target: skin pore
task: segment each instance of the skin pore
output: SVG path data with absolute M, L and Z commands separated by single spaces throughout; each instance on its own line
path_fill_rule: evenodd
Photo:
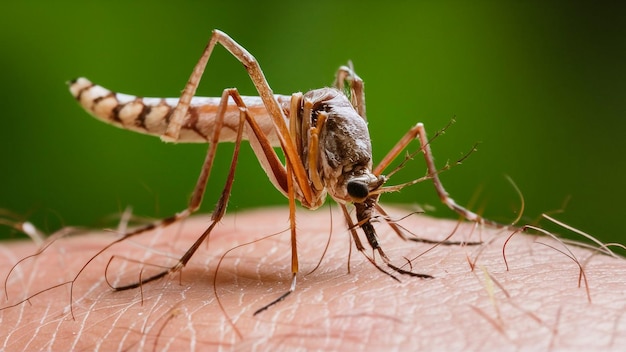
M 113 255 L 106 277 L 112 285 L 128 284 L 156 269 L 138 264 L 144 262 L 170 266 L 209 224 L 208 216 L 198 216 L 115 246 L 92 261 L 74 283 L 71 309 L 69 284 L 45 292 L 18 306 L 1 310 L 0 350 L 212 350 L 221 347 L 232 349 L 292 350 L 296 348 L 331 350 L 541 350 L 555 349 L 618 350 L 626 344 L 626 261 L 572 246 L 567 247 L 583 266 L 586 279 L 579 284 L 579 268 L 560 243 L 548 237 L 516 234 L 506 246 L 507 271 L 502 255 L 503 244 L 511 232 L 477 227 L 471 223 L 462 223 L 450 240 L 485 241 L 482 246 L 442 246 L 400 240 L 384 223 L 375 223 L 381 245 L 396 266 L 435 277 L 430 280 L 398 275 L 399 283 L 379 271 L 352 247 L 348 273 L 349 233 L 336 206 L 331 215 L 326 207 L 314 212 L 299 209 L 297 218 L 300 267 L 296 291 L 280 303 L 253 317 L 253 313 L 286 291 L 291 281 L 289 236 L 288 229 L 288 209 L 270 208 L 227 215 L 182 271 L 136 289 L 117 292 L 108 287 L 104 270 Z M 113 232 L 96 232 L 60 239 L 39 256 L 22 262 L 8 278 L 8 298 L 0 307 L 10 306 L 40 291 L 72 279 L 91 255 L 116 238 Z M 399 223 L 420 237 L 441 240 L 453 232 L 458 222 L 413 214 Z M 0 277 L 5 278 L 13 264 L 38 249 L 32 242 L 13 242 L 0 245 Z M 318 269 L 309 274 L 321 259 L 330 232 L 333 237 Z M 392 208 L 391 218 L 401 218 L 410 211 Z M 280 234 L 245 245 L 274 233 Z M 224 255 L 216 276 L 216 267 Z

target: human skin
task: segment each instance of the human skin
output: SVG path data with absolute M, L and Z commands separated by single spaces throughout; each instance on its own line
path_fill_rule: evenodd
M 353 248 L 348 271 L 349 233 L 336 210 L 298 211 L 297 223 L 300 269 L 296 291 L 281 302 L 256 316 L 252 314 L 287 290 L 291 281 L 289 231 L 240 247 L 235 247 L 288 229 L 288 210 L 284 208 L 264 209 L 227 215 L 183 270 L 133 290 L 113 291 L 105 282 L 105 268 L 111 256 L 116 255 L 106 275 L 110 282 L 122 284 L 148 276 L 150 268 L 141 269 L 139 261 L 171 266 L 209 224 L 208 216 L 199 216 L 144 235 L 138 241 L 122 243 L 97 256 L 75 281 L 71 299 L 68 284 L 42 293 L 23 304 L 12 305 L 44 289 L 72 279 L 94 253 L 116 238 L 111 232 L 83 234 L 59 240 L 37 258 L 23 261 L 8 278 L 8 302 L 4 300 L 0 314 L 0 350 L 203 350 L 224 349 L 292 350 L 296 349 L 319 350 L 618 350 L 626 346 L 626 261 L 572 246 L 567 247 L 582 264 L 586 278 L 579 286 L 579 266 L 555 247 L 565 252 L 563 245 L 548 237 L 517 233 L 506 246 L 507 271 L 501 252 L 511 231 L 487 229 L 464 223 L 454 234 L 451 240 L 484 240 L 483 246 L 438 246 L 401 240 L 384 224 L 377 224 L 380 243 L 391 260 L 399 266 L 427 251 L 412 261 L 412 271 L 433 275 L 434 279 L 423 279 L 397 274 L 400 283 L 379 271 Z M 402 220 L 402 225 L 423 238 L 442 239 L 453 232 L 457 222 L 414 215 Z M 0 277 L 4 278 L 15 261 L 35 252 L 37 247 L 28 241 L 0 245 Z M 313 271 L 321 257 L 330 233 L 330 245 L 317 270 Z M 409 210 L 391 209 L 394 219 L 407 214 Z M 226 252 L 216 276 L 216 265 Z

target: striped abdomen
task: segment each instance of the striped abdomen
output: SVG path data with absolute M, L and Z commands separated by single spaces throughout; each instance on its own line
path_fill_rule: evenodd
M 165 131 L 171 115 L 178 102 L 179 98 L 145 98 L 113 92 L 103 87 L 94 84 L 85 78 L 79 78 L 69 82 L 70 91 L 84 109 L 97 118 L 118 127 L 146 134 L 161 136 Z M 215 120 L 220 98 L 208 97 L 193 97 L 178 142 L 195 143 L 207 143 L 214 131 Z M 259 97 L 242 97 L 250 113 L 270 140 L 273 145 L 279 145 L 272 122 L 268 115 L 263 103 Z M 236 136 L 236 128 L 239 122 L 239 110 L 233 102 L 229 101 L 224 121 L 224 127 L 220 134 L 220 141 L 234 141 Z M 287 117 L 290 97 L 286 96 L 275 95 Z M 243 138 L 247 139 L 246 131 Z

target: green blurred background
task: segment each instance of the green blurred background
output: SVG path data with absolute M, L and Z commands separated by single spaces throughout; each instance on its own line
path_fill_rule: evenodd
M 565 200 L 570 199 L 559 219 L 607 241 L 624 241 L 621 218 L 625 212 L 626 139 L 623 135 L 626 121 L 626 16 L 621 7 L 549 2 L 482 2 L 358 1 L 273 2 L 269 3 L 178 1 L 121 2 L 61 1 L 4 2 L 0 16 L 2 124 L 0 128 L 0 208 L 21 214 L 50 232 L 64 225 L 102 226 L 105 218 L 131 205 L 136 214 L 154 217 L 166 216 L 185 207 L 206 151 L 206 145 L 165 145 L 157 139 L 110 127 L 88 116 L 69 94 L 64 82 L 81 75 L 116 91 L 146 96 L 178 96 L 214 27 L 224 30 L 256 56 L 275 92 L 288 94 L 331 84 L 336 68 L 351 59 L 366 84 L 369 124 L 377 161 L 415 122 L 423 121 L 431 135 L 456 116 L 457 123 L 432 145 L 440 167 L 461 157 L 477 141 L 480 147 L 465 163 L 441 175 L 445 186 L 460 204 L 474 203 L 474 208 L 497 220 L 512 220 L 519 208 L 519 198 L 504 176 L 509 175 L 522 191 L 526 201 L 526 221 L 562 207 Z M 229 211 L 287 203 L 265 177 L 249 148 L 244 147 Z M 256 94 L 241 65 L 220 48 L 211 59 L 198 94 L 219 95 L 224 87 L 238 87 L 243 94 Z M 456 217 L 439 203 L 430 182 L 384 197 L 384 201 L 435 206 L 430 215 Z M 221 190 L 232 146 L 222 147 L 202 210 L 209 213 Z M 397 182 L 424 175 L 424 162 L 419 158 L 392 180 Z M 17 235 L 3 227 L 2 236 Z

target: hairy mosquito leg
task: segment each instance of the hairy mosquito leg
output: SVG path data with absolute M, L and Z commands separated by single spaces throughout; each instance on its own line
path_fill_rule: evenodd
M 350 99 L 351 103 L 359 115 L 365 120 L 367 120 L 366 115 L 365 97 L 363 80 L 356 74 L 352 66 L 352 62 L 348 62 L 348 66 L 342 66 L 338 69 L 333 86 L 343 92 L 347 92 Z M 345 90 L 344 83 L 348 83 L 348 89 Z
M 243 128 L 245 120 L 243 115 L 238 130 L 237 139 L 235 143 L 235 147 L 226 183 L 224 187 L 219 200 L 215 207 L 211 217 L 211 224 L 203 233 L 192 245 L 185 253 L 176 264 L 169 269 L 155 275 L 135 284 L 114 288 L 117 290 L 124 290 L 138 287 L 145 283 L 158 279 L 170 273 L 178 271 L 184 267 L 203 242 L 209 237 L 214 227 L 217 225 L 224 215 L 226 210 L 228 201 L 231 194 L 235 171 L 241 144 Z M 242 111 L 242 115 L 246 112 Z
M 376 204 L 375 207 L 377 212 L 382 215 L 384 220 L 394 231 L 401 239 L 410 241 L 430 244 L 441 245 L 464 245 L 468 246 L 481 245 L 482 242 L 455 241 L 451 241 L 443 240 L 444 241 L 425 239 L 427 238 L 415 237 L 410 237 L 406 236 L 401 226 L 391 219 L 390 219 L 388 214 L 380 204 Z
M 256 315 L 264 311 L 282 301 L 288 296 L 295 291 L 296 285 L 297 274 L 299 270 L 299 267 L 297 251 L 296 230 L 295 211 L 296 213 L 295 194 L 292 169 L 288 163 L 287 166 L 287 177 L 290 218 L 290 226 L 292 258 L 291 262 L 292 280 L 289 290 L 270 303 L 255 311 L 252 315 Z
M 396 272 L 405 275 L 423 278 L 433 278 L 431 275 L 411 272 L 400 268 L 392 264 L 391 261 L 384 252 L 376 240 L 376 236 L 371 222 L 367 219 L 356 224 L 354 224 L 346 207 L 344 204 L 340 204 L 343 213 L 349 229 L 354 240 L 358 251 L 368 259 L 368 261 L 380 271 L 389 276 L 396 281 L 400 281 L 397 277 L 388 272 L 378 265 L 373 257 L 371 257 L 365 253 L 365 249 L 360 240 L 356 231 L 357 226 L 361 227 L 365 234 L 369 243 L 373 250 L 377 251 L 387 266 Z M 358 207 L 363 205 L 356 202 L 357 213 L 360 211 Z
M 244 124 L 249 117 L 245 105 L 240 105 L 240 120 L 237 132 L 237 137 L 227 180 L 219 200 L 215 207 L 211 217 L 212 222 L 205 231 L 184 254 L 174 266 L 150 277 L 143 279 L 139 282 L 113 288 L 116 290 L 125 290 L 139 287 L 143 284 L 159 279 L 170 273 L 175 272 L 183 268 L 191 258 L 200 245 L 208 238 L 212 230 L 223 216 L 225 212 L 232 188 L 236 166 L 243 134 Z M 229 97 L 234 97 L 236 102 L 241 100 L 236 89 L 225 89 L 222 95 L 217 115 L 215 131 L 208 152 L 195 188 L 194 189 L 187 211 L 191 213 L 197 210 L 201 204 L 216 153 L 219 136 L 222 128 L 224 115 L 228 102 Z
M 296 283 L 296 276 L 294 273 L 292 277 L 292 282 L 289 290 L 273 301 L 261 308 L 256 310 L 253 314 L 253 316 L 255 316 L 265 311 L 271 307 L 282 301 L 293 292 L 295 291 Z
M 290 221 L 292 252 L 292 282 L 289 290 L 278 298 L 255 312 L 255 315 L 265 310 L 286 298 L 289 294 L 295 290 L 296 284 L 296 276 L 299 270 L 298 263 L 295 216 L 296 216 L 295 206 L 296 194 L 296 184 L 294 181 L 298 177 L 293 171 L 292 165 L 288 160 L 285 166 L 282 165 L 268 138 L 262 131 L 253 117 L 251 117 L 245 108 L 245 104 L 236 89 L 229 89 L 228 92 L 237 106 L 245 112 L 246 125 L 248 129 L 248 137 L 251 144 L 252 148 L 271 181 L 278 189 L 288 197 L 290 206 Z M 297 129 L 294 121 L 298 118 L 294 115 L 299 111 L 295 107 L 298 106 L 302 98 L 301 94 L 297 93 L 292 96 L 291 106 L 295 106 L 291 110 L 290 122 L 292 131 Z
M 389 217 L 387 212 L 377 203 L 375 206 L 377 212 L 383 216 L 385 221 L 394 231 L 402 240 L 408 240 L 408 238 L 396 223 L 392 221 L 390 221 L 388 217 Z
M 297 275 L 299 268 L 297 249 L 296 216 L 296 191 L 294 181 L 295 175 L 291 164 L 288 161 L 285 166 L 287 186 L 287 196 L 289 201 L 290 237 L 292 254 L 291 258 L 292 280 L 289 290 L 268 304 L 255 311 L 253 315 L 256 315 L 266 310 L 272 306 L 282 301 L 293 292 L 295 292 Z M 297 150 L 300 155 L 305 147 L 301 133 L 302 129 L 302 123 L 308 124 L 310 120 L 310 113 L 311 103 L 307 101 L 303 107 L 305 111 L 303 118 L 299 118 L 298 114 L 303 99 L 301 93 L 294 93 L 291 99 L 291 106 L 289 120 L 289 127 L 291 139 Z M 311 145 L 315 145 L 315 151 L 317 151 L 317 146 L 316 129 L 314 128 L 311 134 L 314 141 Z M 321 115 L 318 121 L 318 125 L 323 123 L 324 118 Z M 315 188 L 315 178 L 310 178 Z M 310 126 L 303 130 L 309 130 Z
M 353 240 L 358 251 L 377 269 L 383 273 L 387 275 L 396 281 L 400 281 L 397 277 L 391 274 L 377 264 L 373 257 L 371 257 L 365 252 L 365 248 L 362 243 L 360 239 L 356 230 L 357 225 L 353 222 L 348 210 L 345 204 L 339 204 L 342 211 L 350 232 Z M 348 271 L 350 271 L 349 264 L 348 262 Z
M 185 87 L 178 104 L 172 115 L 165 134 L 160 138 L 167 142 L 174 142 L 178 140 L 181 128 L 185 122 L 185 117 L 191 100 L 195 93 L 215 45 L 219 43 L 244 65 L 276 128 L 277 134 L 287 163 L 292 165 L 296 181 L 304 197 L 306 203 L 311 204 L 313 197 L 306 173 L 300 157 L 294 144 L 290 137 L 289 129 L 285 121 L 287 120 L 268 83 L 256 59 L 244 48 L 226 34 L 218 30 L 214 30 L 210 39 L 192 73 Z
M 178 140 L 181 128 L 186 123 L 185 119 L 191 100 L 194 95 L 214 47 L 218 42 L 244 65 L 276 128 L 281 147 L 285 155 L 287 171 L 287 189 L 290 200 L 290 217 L 292 224 L 292 268 L 293 276 L 292 289 L 295 288 L 295 281 L 297 269 L 297 252 L 295 246 L 295 190 L 293 185 L 289 186 L 295 179 L 303 196 L 303 202 L 305 206 L 312 204 L 313 197 L 311 188 L 295 142 L 290 137 L 290 132 L 285 122 L 286 118 L 265 78 L 261 69 L 255 58 L 244 48 L 224 33 L 215 29 L 200 59 L 194 68 L 176 107 L 173 112 L 166 131 L 162 136 L 163 141 L 174 142 Z M 267 145 L 267 137 L 259 133 L 255 128 L 255 121 L 246 113 L 246 119 L 253 132 L 254 136 L 251 140 L 256 155 L 264 155 L 261 161 L 264 169 L 271 168 L 275 177 L 272 181 L 280 189 L 285 190 L 284 184 L 281 180 L 282 172 L 276 163 L 277 159 L 273 153 L 266 149 Z M 202 198 L 215 152 L 216 143 L 212 143 L 200 177 L 193 194 L 190 209 L 197 210 Z M 187 252 L 176 265 L 169 270 L 142 281 L 147 282 L 160 278 L 170 272 L 180 269 L 189 259 L 202 241 L 210 232 L 216 222 L 213 222 L 209 228 Z M 216 213 L 222 215 L 227 202 L 221 200 L 229 198 L 225 190 L 218 204 Z M 118 288 L 123 289 L 137 287 L 139 283 Z M 242 99 L 237 94 L 232 96 L 235 101 Z M 221 127 L 215 127 L 215 135 L 217 136 Z M 223 119 L 223 109 L 220 118 Z M 228 184 L 225 189 L 229 188 Z
M 200 236 L 175 265 L 162 272 L 133 284 L 113 288 L 117 290 L 125 290 L 139 287 L 143 284 L 160 278 L 168 274 L 179 270 L 186 265 L 195 252 L 210 234 L 212 230 L 224 215 L 232 187 L 237 159 L 241 143 L 244 122 L 249 129 L 248 137 L 255 153 L 264 168 L 277 188 L 287 193 L 290 203 L 290 219 L 292 251 L 292 282 L 289 290 L 278 298 L 255 312 L 257 314 L 285 299 L 296 288 L 296 275 L 298 271 L 298 261 L 296 241 L 295 206 L 295 186 L 293 181 L 295 177 L 289 163 L 285 168 L 281 164 L 267 137 L 261 130 L 252 116 L 250 116 L 243 100 L 236 89 L 226 89 L 222 96 L 222 104 L 225 109 L 229 96 L 236 103 L 242 114 L 234 153 L 228 178 L 220 199 L 212 215 L 212 222 L 205 232 Z M 207 155 L 204 168 L 191 200 L 201 201 L 215 151 L 214 149 L 210 149 L 211 156 Z M 223 113 L 218 115 L 218 121 L 222 121 Z M 220 129 L 216 128 L 215 140 L 219 138 L 217 134 Z
M 416 127 L 421 147 L 424 152 L 424 156 L 427 166 L 428 172 L 432 177 L 433 183 L 441 201 L 453 210 L 468 220 L 476 222 L 480 224 L 484 224 L 500 228 L 505 228 L 516 229 L 510 225 L 501 224 L 485 218 L 457 204 L 448 194 L 439 178 L 437 170 L 434 163 L 434 159 L 423 123 L 419 123 L 414 127 Z
M 435 166 L 434 159 L 423 123 L 418 123 L 405 134 L 401 139 L 388 153 L 374 170 L 373 173 L 379 176 L 390 164 L 408 145 L 412 141 L 417 138 L 419 140 L 421 149 L 423 153 L 427 167 L 428 177 L 431 178 L 437 193 L 441 201 L 451 209 L 470 221 L 495 227 L 516 230 L 514 226 L 506 224 L 502 224 L 485 218 L 459 205 L 449 196 L 438 176 L 438 171 Z

